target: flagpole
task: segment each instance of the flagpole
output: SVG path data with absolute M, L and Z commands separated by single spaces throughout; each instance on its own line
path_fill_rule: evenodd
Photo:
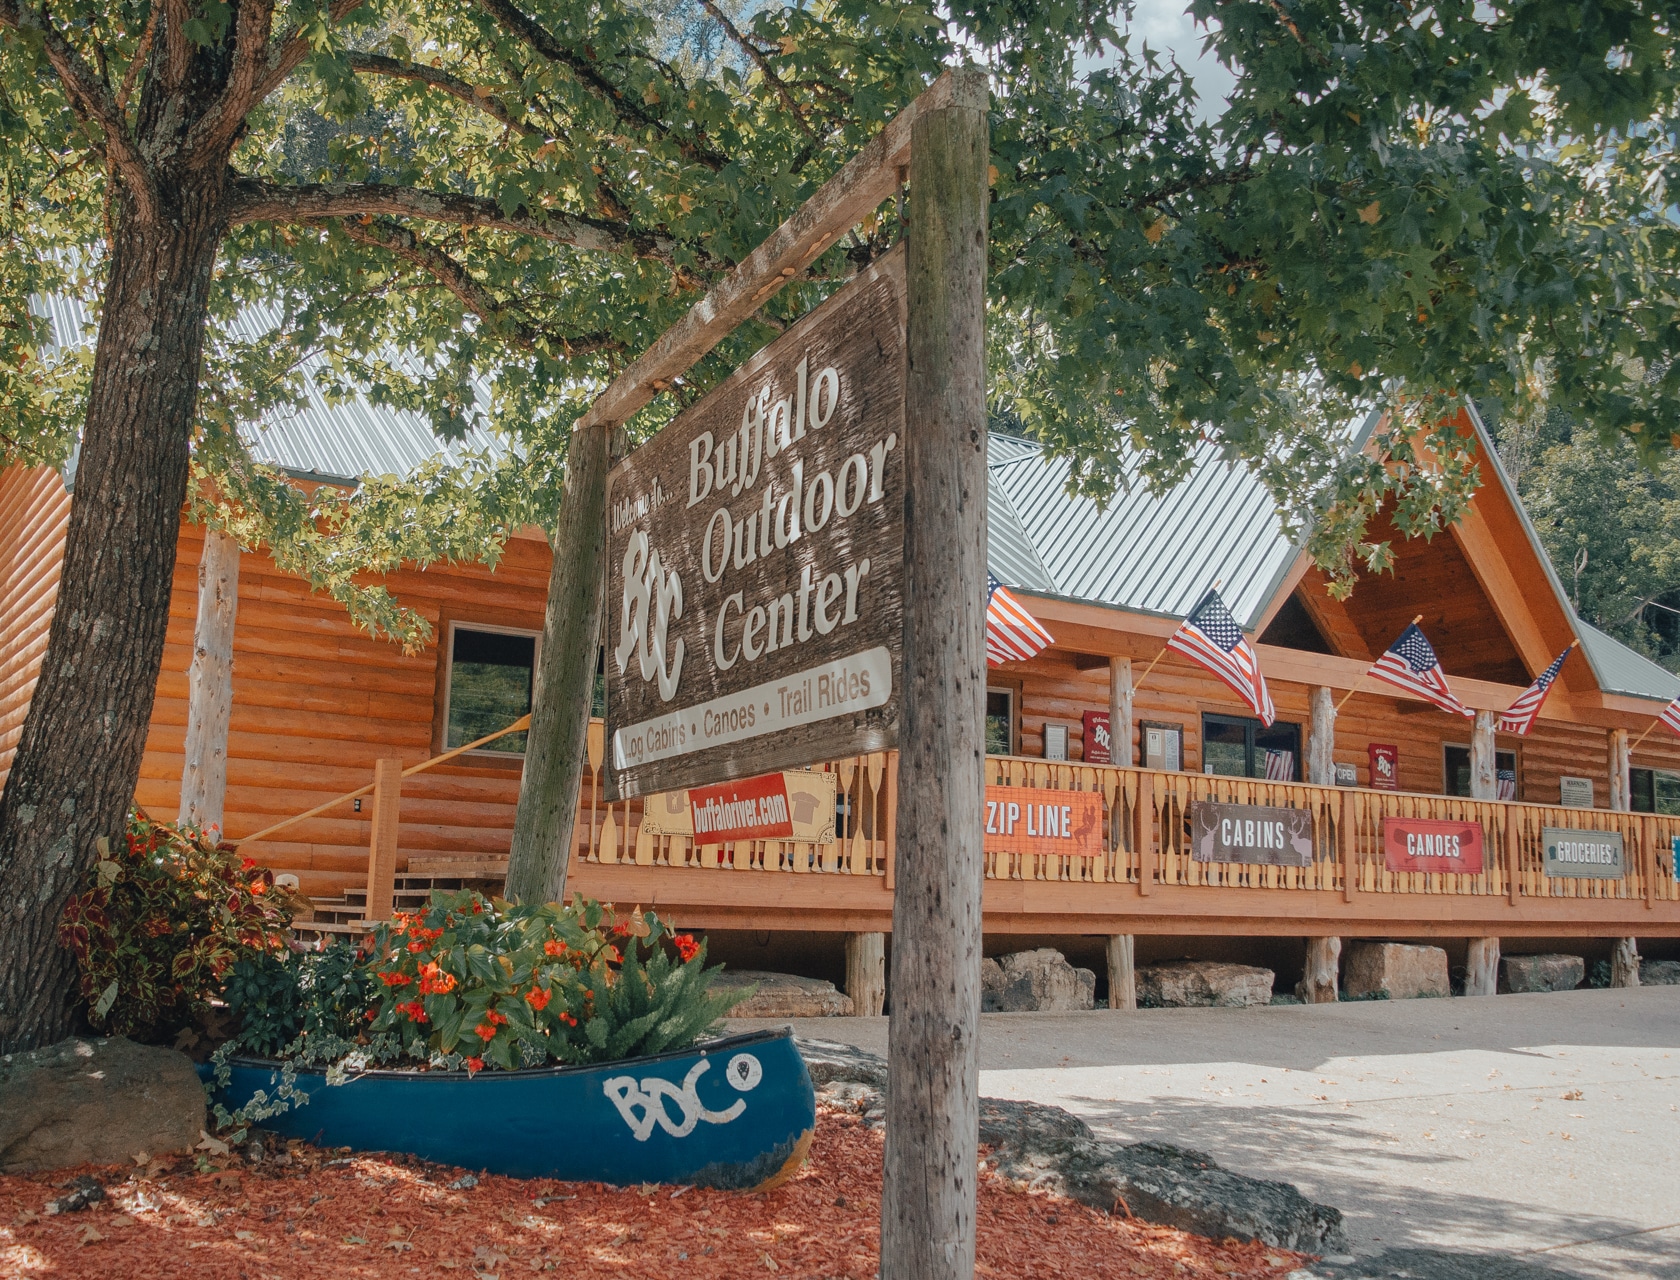
M 1334 714 L 1338 716 L 1348 701 L 1358 689 L 1368 673 L 1369 667 L 1366 672 L 1362 672 L 1361 676 L 1336 705 Z M 1410 625 L 1415 626 L 1420 622 L 1423 615 L 1419 614 L 1412 621 Z
M 1630 756 L 1658 725 L 1663 722 L 1659 714 L 1652 722 L 1639 738 L 1632 743 L 1628 749 Z
M 1137 680 L 1132 685 L 1134 695 L 1168 650 L 1168 646 L 1164 644 L 1162 649 Z M 1210 590 L 1217 591 L 1222 582 L 1222 578 L 1215 578 Z

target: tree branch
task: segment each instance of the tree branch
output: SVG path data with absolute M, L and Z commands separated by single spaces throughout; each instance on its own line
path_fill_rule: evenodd
M 571 70 L 581 84 L 610 107 L 626 122 L 656 129 L 664 136 L 670 136 L 669 126 L 657 117 L 645 111 L 602 75 L 590 59 L 568 48 L 543 27 L 508 0 L 474 0 L 477 6 L 505 30 L 546 58 Z M 723 169 L 729 158 L 713 150 L 679 138 L 676 143 L 685 156 L 715 171 Z
M 359 73 L 418 81 L 437 89 L 481 111 L 528 138 L 546 139 L 546 132 L 532 124 L 516 119 L 503 103 L 493 95 L 481 92 L 478 87 L 443 70 L 374 53 L 350 52 L 345 57 L 351 68 Z
M 256 222 L 307 222 L 364 215 L 404 217 L 529 235 L 591 251 L 618 253 L 629 251 L 637 256 L 674 264 L 678 243 L 667 234 L 640 230 L 630 225 L 560 212 L 522 207 L 509 213 L 494 199 L 448 191 L 434 191 L 375 183 L 275 184 L 242 175 L 229 184 L 229 225 Z M 714 269 L 724 265 L 701 253 L 701 265 Z
M 817 136 L 785 84 L 770 65 L 763 53 L 747 39 L 722 10 L 711 0 L 702 0 L 703 7 L 723 28 L 727 36 L 739 46 L 759 67 L 767 83 L 773 87 L 801 129 L 812 142 L 817 142 Z
M 37 36 L 74 109 L 85 120 L 98 126 L 103 133 L 105 158 L 129 188 L 135 201 L 137 215 L 146 222 L 156 217 L 156 199 L 151 179 L 131 136 L 124 116 L 107 86 L 45 14 L 17 0 L 0 0 L 0 25 Z

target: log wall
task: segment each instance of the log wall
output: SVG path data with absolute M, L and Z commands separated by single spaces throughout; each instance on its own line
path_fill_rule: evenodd
M 58 473 L 50 468 L 13 466 L 0 471 L 0 786 L 4 785 L 18 742 L 45 650 L 61 572 L 70 498 Z

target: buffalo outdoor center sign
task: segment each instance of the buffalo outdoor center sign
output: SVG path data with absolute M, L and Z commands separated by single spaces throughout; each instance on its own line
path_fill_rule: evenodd
M 897 745 L 903 616 L 904 472 L 904 261 L 901 248 L 886 256 L 771 344 L 612 471 L 608 490 L 607 721 L 610 748 L 609 795 L 620 798 L 705 785 Z

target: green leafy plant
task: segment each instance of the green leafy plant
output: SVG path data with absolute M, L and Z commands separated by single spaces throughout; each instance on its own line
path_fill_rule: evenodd
M 297 901 L 287 890 L 276 887 L 271 873 L 195 829 L 156 821 L 137 808 L 131 815 L 122 847 L 114 852 L 106 839 L 99 842 L 100 858 L 81 891 L 68 901 L 59 929 L 60 941 L 74 953 L 90 1023 L 108 1033 L 151 1039 L 167 1037 L 204 1017 L 232 970 L 243 961 L 282 954 Z
M 685 933 L 672 935 L 652 911 L 613 921 L 608 907 L 576 896 L 570 905 L 512 905 L 465 892 L 434 893 L 428 910 L 381 925 L 374 938 L 371 970 L 382 990 L 370 1031 L 398 1036 L 406 1058 L 478 1070 L 488 1066 L 510 1069 L 555 1061 L 583 1063 L 654 1053 L 688 1045 L 741 997 L 738 993 L 712 994 L 706 988 L 704 946 Z

